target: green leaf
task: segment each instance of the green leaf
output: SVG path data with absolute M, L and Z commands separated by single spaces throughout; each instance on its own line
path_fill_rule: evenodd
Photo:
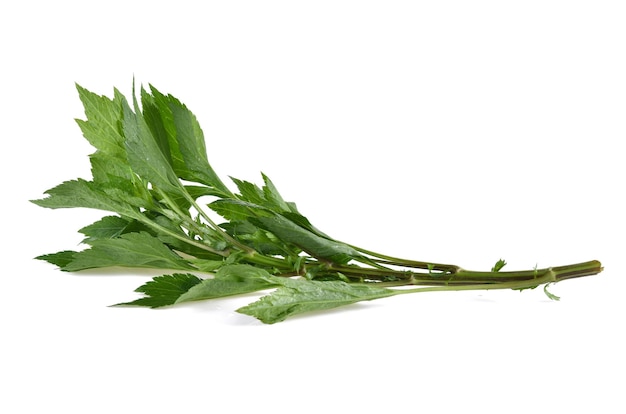
M 207 154 L 203 132 L 195 116 L 188 108 L 172 95 L 168 95 L 167 100 L 168 106 L 172 113 L 174 123 L 176 130 L 176 139 L 178 146 L 186 167 L 191 174 L 190 178 L 194 179 L 201 183 L 208 185 L 218 190 L 222 191 L 225 196 L 232 195 L 232 194 L 213 170 L 208 161 Z M 157 91 L 153 88 L 153 92 Z
M 267 204 L 266 206 L 270 208 L 277 213 L 281 213 L 287 211 L 291 211 L 291 206 L 287 203 L 284 200 L 271 180 L 264 174 L 262 174 L 263 179 L 265 184 L 263 190 Z
M 189 258 L 189 262 L 193 264 L 199 271 L 207 273 L 211 273 L 217 270 L 225 265 L 225 260 L 216 260 L 196 258 Z
M 140 90 L 142 109 L 143 118 L 154 139 L 170 165 L 174 166 L 174 161 L 172 155 L 173 150 L 176 145 L 175 141 L 170 141 L 166 125 L 168 119 L 171 123 L 171 112 L 162 110 L 157 104 L 155 98 L 148 93 L 142 86 Z M 139 113 L 138 108 L 135 112 Z M 173 146 L 169 144 L 174 144 Z
M 219 199 L 209 204 L 210 208 L 224 218 L 231 221 L 242 221 L 252 217 L 257 217 L 262 216 L 269 217 L 275 214 L 271 211 L 259 205 L 250 202 L 234 199 Z
M 74 254 L 76 254 L 76 251 L 71 251 L 67 250 L 65 251 L 57 252 L 57 253 L 41 255 L 34 258 L 38 260 L 43 260 L 49 263 L 57 266 L 62 269 L 66 266 L 73 260 Z
M 106 216 L 90 225 L 83 227 L 78 231 L 88 237 L 84 242 L 91 240 L 104 239 L 108 239 L 117 237 L 124 233 L 128 232 L 129 228 L 137 226 L 137 222 L 133 220 L 128 219 L 117 216 Z
M 247 181 L 239 180 L 235 178 L 231 177 L 231 179 L 237 186 L 240 193 L 239 199 L 242 201 L 251 203 L 268 209 L 276 213 L 282 214 L 284 212 L 295 212 L 295 204 L 285 202 L 273 183 L 264 173 L 262 176 L 265 184 L 262 189 L 256 185 Z
M 130 182 L 122 179 L 114 179 L 115 181 L 110 182 L 105 185 L 100 185 L 100 190 L 113 200 L 119 201 L 121 203 L 126 203 L 131 206 L 141 209 L 150 210 L 154 208 L 154 200 L 151 194 L 145 189 L 139 189 Z
M 112 193 L 108 193 L 104 191 L 102 186 L 95 183 L 81 179 L 67 181 L 45 192 L 49 197 L 37 200 L 31 200 L 33 203 L 43 207 L 55 209 L 58 208 L 75 208 L 77 207 L 90 208 L 118 213 L 125 216 L 135 218 L 141 218 L 141 214 L 136 207 L 126 202 L 119 201 L 117 197 L 112 197 Z
M 236 185 L 239 191 L 240 195 L 239 200 L 250 203 L 261 206 L 265 203 L 265 196 L 263 190 L 255 184 L 250 182 L 237 179 L 233 177 L 230 177 L 231 179 Z
M 264 323 L 271 324 L 282 321 L 291 316 L 307 312 L 326 310 L 363 301 L 373 300 L 398 294 L 393 290 L 366 285 L 351 284 L 340 281 L 311 281 L 300 279 L 285 279 L 280 282 L 282 286 L 272 293 L 263 297 L 255 302 L 237 310 L 237 312 L 255 317 Z
M 133 173 L 129 164 L 124 160 L 110 157 L 100 152 L 96 152 L 90 156 L 93 185 L 114 199 L 138 207 L 149 209 L 153 206 L 154 200 L 148 188 L 148 183 Z
M 102 152 L 98 151 L 90 156 L 91 170 L 94 182 L 106 183 L 112 181 L 112 177 L 119 179 L 122 178 L 129 181 L 133 180 L 135 178 L 128 162 L 124 159 L 112 157 Z
M 176 274 L 159 276 L 154 278 L 150 281 L 136 289 L 135 291 L 143 293 L 148 296 L 129 302 L 117 304 L 113 306 L 144 306 L 154 308 L 170 305 L 174 304 L 180 296 L 203 280 L 192 274 L 186 274 L 174 273 Z
M 213 189 L 203 186 L 189 185 L 184 186 L 187 193 L 195 200 L 201 197 L 206 196 L 214 196 L 219 195 Z
M 266 270 L 248 265 L 238 264 L 225 266 L 219 269 L 214 278 L 204 280 L 190 289 L 185 293 L 180 296 L 176 303 L 216 298 L 241 294 L 248 293 L 271 288 L 277 286 L 276 282 Z
M 325 238 L 318 235 L 305 228 L 299 226 L 280 214 L 274 214 L 269 217 L 262 217 L 250 218 L 249 221 L 253 224 L 269 231 L 275 235 L 284 242 L 292 243 L 316 258 L 320 258 L 330 260 L 335 263 L 344 264 L 355 258 L 359 257 L 362 255 L 353 248 L 341 242 Z
M 507 263 L 503 259 L 499 259 L 496 263 L 492 268 L 491 271 L 494 272 L 499 272 Z
M 176 193 L 180 193 L 182 186 L 172 167 L 171 163 L 170 154 L 165 152 L 150 130 L 140 112 L 136 109 L 137 113 L 133 112 L 126 101 L 123 102 L 123 129 L 126 139 L 125 144 L 129 163 L 134 172 L 147 181 L 167 192 Z
M 332 238 L 315 227 L 314 227 L 306 217 L 299 213 L 297 211 L 294 206 L 293 212 L 283 212 L 281 215 L 298 225 L 304 228 L 321 237 L 326 239 L 333 240 Z
M 169 150 L 175 172 L 184 180 L 198 182 L 214 188 L 220 195 L 227 196 L 232 195 L 211 167 L 208 161 L 204 136 L 201 128 L 194 114 L 176 98 L 171 95 L 164 95 L 150 84 L 151 96 L 142 91 L 142 99 L 144 103 L 144 114 L 154 132 L 164 136 L 169 144 Z
M 90 241 L 91 248 L 75 253 L 71 261 L 61 268 L 66 271 L 77 271 L 86 269 L 118 266 L 127 267 L 153 268 L 187 270 L 195 270 L 191 265 L 156 238 L 145 232 L 138 233 L 128 233 L 112 239 L 100 239 Z
M 335 263 L 344 264 L 355 258 L 362 257 L 358 251 L 344 243 L 321 236 L 306 228 L 302 227 L 280 214 L 274 212 L 267 208 L 245 201 L 229 199 L 220 199 L 211 203 L 209 207 L 225 218 L 232 221 L 240 221 L 247 220 L 255 226 L 268 231 L 276 236 L 281 242 L 293 244 L 316 258 L 331 260 Z M 295 213 L 291 213 L 298 217 L 305 218 Z
M 259 228 L 247 221 L 232 221 L 219 225 L 224 228 L 228 234 L 260 253 L 267 255 L 279 255 L 284 256 L 297 255 L 301 250 L 297 247 L 285 244 L 273 234 L 265 230 Z
M 124 138 L 121 132 L 122 106 L 123 97 L 116 89 L 114 92 L 114 99 L 112 100 L 104 96 L 100 96 L 85 89 L 77 84 L 76 86 L 81 100 L 84 106 L 85 114 L 88 120 L 76 120 L 84 136 L 94 147 L 110 156 L 118 158 L 125 158 Z

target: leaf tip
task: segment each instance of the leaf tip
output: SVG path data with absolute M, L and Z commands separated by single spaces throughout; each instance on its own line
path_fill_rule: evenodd
M 499 259 L 494 265 L 491 270 L 493 272 L 499 272 L 507 263 L 505 260 L 501 259 Z

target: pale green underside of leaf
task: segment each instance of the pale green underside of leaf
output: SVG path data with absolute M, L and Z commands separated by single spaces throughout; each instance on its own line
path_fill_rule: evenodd
M 119 304 L 156 307 L 191 301 L 211 299 L 265 290 L 279 286 L 278 289 L 257 301 L 238 310 L 238 312 L 252 316 L 268 324 L 279 322 L 291 316 L 307 312 L 319 311 L 347 305 L 362 301 L 367 301 L 391 296 L 398 293 L 392 290 L 365 285 L 356 285 L 343 282 L 330 281 L 322 282 L 271 276 L 267 271 L 250 265 L 237 264 L 225 266 L 219 269 L 214 278 L 202 280 L 191 274 L 179 274 L 159 276 L 135 290 L 148 296 L 135 301 Z
M 137 292 L 145 293 L 146 297 L 130 302 L 118 304 L 119 305 L 127 305 L 157 307 L 171 305 L 178 303 L 224 297 L 262 290 L 277 286 L 267 271 L 248 265 L 226 265 L 218 270 L 214 278 L 206 279 L 201 279 L 191 274 L 181 274 L 165 275 L 157 277 L 136 289 Z
M 214 278 L 204 280 L 190 289 L 185 293 L 176 301 L 177 303 L 191 301 L 210 299 L 241 294 L 248 293 L 271 288 L 277 286 L 276 281 L 272 279 L 269 273 L 263 269 L 247 265 L 229 265 L 219 269 Z
M 373 286 L 351 284 L 339 281 L 309 281 L 301 279 L 285 279 L 280 282 L 281 286 L 277 290 L 253 303 L 238 309 L 237 312 L 255 317 L 264 323 L 271 324 L 282 321 L 289 317 L 306 312 L 319 311 L 351 304 L 361 301 L 367 301 L 391 296 L 398 293 L 392 290 Z

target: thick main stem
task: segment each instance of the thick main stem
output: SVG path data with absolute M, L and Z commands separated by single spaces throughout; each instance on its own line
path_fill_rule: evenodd
M 602 271 L 602 267 L 599 261 L 594 260 L 586 262 L 556 267 L 549 268 L 518 271 L 492 272 L 470 271 L 461 269 L 449 279 L 464 281 L 496 282 L 529 280 L 530 281 L 540 278 L 549 273 L 553 275 L 555 282 L 571 278 L 594 275 Z
M 410 260 L 395 257 L 382 254 L 361 248 L 350 244 L 349 246 L 360 252 L 375 258 L 377 263 L 385 265 L 393 265 L 428 270 L 433 270 L 445 272 L 455 272 L 460 269 L 457 265 Z
M 484 272 L 460 271 L 456 279 L 472 280 L 477 276 L 482 276 L 484 279 L 479 279 L 471 283 L 461 284 L 450 283 L 442 286 L 433 286 L 399 290 L 396 292 L 404 293 L 443 291 L 480 290 L 503 289 L 522 289 L 533 288 L 545 284 L 553 283 L 572 278 L 594 275 L 601 272 L 603 269 L 600 262 L 595 260 L 587 262 L 538 270 L 514 272 L 502 272 L 506 279 L 484 281 L 493 273 L 502 273 L 500 272 Z
M 332 269 L 353 277 L 360 277 L 388 287 L 397 286 L 438 286 L 447 288 L 442 290 L 453 290 L 452 287 L 471 286 L 481 289 L 483 285 L 489 285 L 495 288 L 496 284 L 500 288 L 516 288 L 533 287 L 546 282 L 541 281 L 548 277 L 548 282 L 556 282 L 573 278 L 594 275 L 602 271 L 602 264 L 595 260 L 581 263 L 549 268 L 517 271 L 477 271 L 465 270 L 455 265 L 448 265 L 449 271 L 444 273 L 404 271 L 354 267 L 349 266 L 339 267 L 332 267 Z

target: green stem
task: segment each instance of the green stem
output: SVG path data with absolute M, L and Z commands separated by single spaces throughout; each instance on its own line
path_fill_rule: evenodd
M 179 207 L 166 193 L 160 190 L 157 190 L 160 196 L 165 202 L 169 209 L 171 209 L 176 215 L 176 219 L 180 221 L 183 226 L 188 230 L 191 230 L 197 234 L 201 235 L 204 237 L 211 237 L 209 231 L 213 231 L 213 229 L 198 225 L 191 217 L 188 212 L 185 212 L 179 208 Z M 165 210 L 160 212 L 167 217 L 171 218 Z
M 275 268 L 281 270 L 285 270 L 290 271 L 293 267 L 288 265 L 286 260 L 278 257 L 267 256 L 257 252 L 256 250 L 252 250 L 252 251 L 244 255 L 246 261 L 252 263 L 266 266 Z
M 206 213 L 186 191 L 185 193 L 186 197 L 202 217 L 222 238 L 233 246 L 245 252 L 250 253 L 256 251 L 248 246 L 247 246 L 231 236 L 214 222 Z
M 192 245 L 206 251 L 223 257 L 226 257 L 231 253 L 227 251 L 222 251 L 212 248 L 204 243 L 199 242 L 192 239 L 190 237 L 181 235 L 148 219 L 142 217 L 141 222 L 161 232 L 169 235 L 188 244 Z
M 376 262 L 382 265 L 392 265 L 429 270 L 433 270 L 447 272 L 457 272 L 460 268 L 455 265 L 420 261 L 410 260 L 395 257 L 382 254 L 351 245 L 349 246 L 360 252 L 378 259 Z
M 544 284 L 554 282 L 553 274 L 547 273 L 541 277 L 533 280 L 515 281 L 495 283 L 490 283 L 459 285 L 433 286 L 423 287 L 411 289 L 402 289 L 396 290 L 399 294 L 408 293 L 444 291 L 455 291 L 478 290 L 512 289 L 517 290 L 531 288 Z
M 553 275 L 552 283 L 572 278 L 593 275 L 602 272 L 602 265 L 596 260 L 587 262 L 557 267 L 529 270 L 501 272 L 487 271 L 476 271 L 464 270 L 455 265 L 456 271 L 448 273 L 419 273 L 407 271 L 400 271 L 365 268 L 361 268 L 353 266 L 333 266 L 331 269 L 353 277 L 362 277 L 373 280 L 378 280 L 382 282 L 371 282 L 383 287 L 414 286 L 431 286 L 439 288 L 434 290 L 455 290 L 458 286 L 463 288 L 458 290 L 481 289 L 489 284 L 490 289 L 501 288 L 518 288 L 533 287 L 545 282 L 538 282 L 548 275 Z M 398 280 L 389 280 L 394 278 Z
M 521 281 L 532 281 L 542 277 L 546 274 L 554 274 L 555 282 L 577 277 L 594 275 L 602 271 L 602 266 L 600 262 L 595 260 L 586 262 L 550 268 L 517 271 L 499 272 L 488 272 L 459 270 L 452 278 L 456 280 L 465 281 L 479 281 L 489 283 Z

